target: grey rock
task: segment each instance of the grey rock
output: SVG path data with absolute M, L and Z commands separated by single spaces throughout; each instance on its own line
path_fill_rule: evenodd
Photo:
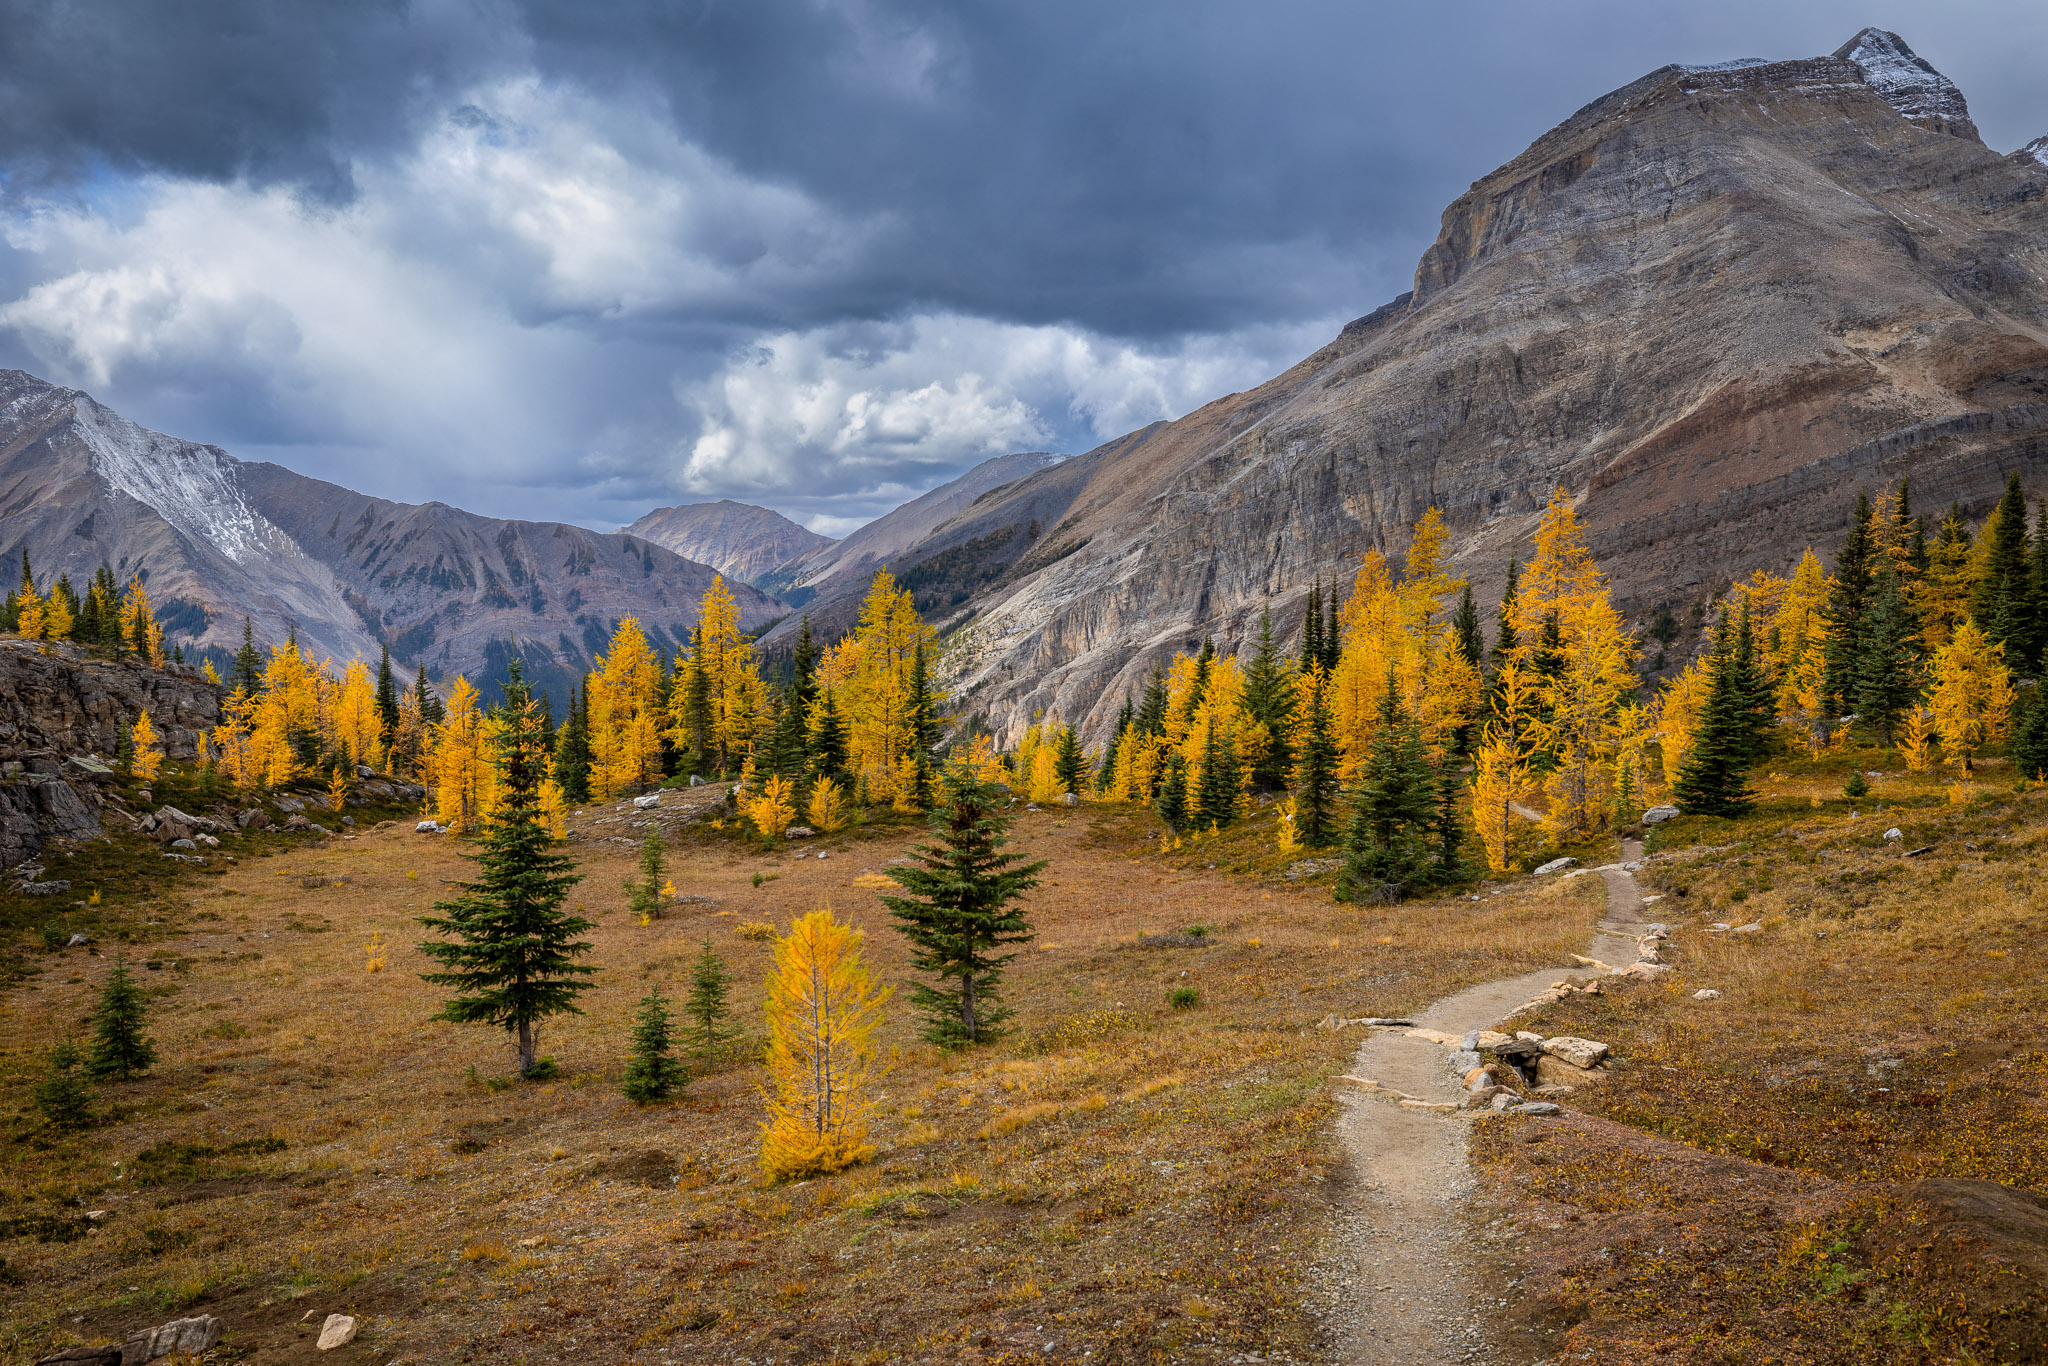
M 168 847 L 187 850 L 196 850 L 197 845 L 191 838 L 179 838 L 171 841 Z
M 1077 807 L 1080 803 L 1080 799 L 1075 792 L 1065 792 L 1058 799 L 1061 805 L 1067 807 Z
M 1694 993 L 1692 999 L 1699 1001 L 1711 1001 L 1721 999 L 1722 993 L 1715 989 L 1701 989 Z
M 1733 928 L 1732 933 L 1758 933 L 1763 931 L 1764 927 L 1760 922 L 1753 922 Z
M 1886 830 L 1883 834 L 1882 838 L 1886 841 L 1896 841 L 1902 839 L 1902 832 L 1898 827 L 1893 827 Z
M 288 814 L 297 814 L 303 812 L 306 804 L 303 800 L 286 795 L 274 797 L 271 802 L 277 809 Z
M 1566 856 L 1548 862 L 1533 870 L 1535 875 L 1541 876 L 1571 868 L 1577 865 L 1579 861 L 1575 857 Z
M 415 829 L 416 833 L 439 833 L 441 827 L 433 820 L 422 820 L 416 824 Z
M 1543 1041 L 1542 1048 L 1544 1053 L 1579 1068 L 1588 1069 L 1596 1067 L 1608 1054 L 1610 1048 L 1605 1043 L 1572 1036 L 1554 1036 Z
M 1505 1111 L 1517 1103 L 1518 1098 L 1513 1091 L 1504 1088 L 1491 1099 L 1491 1108 L 1497 1111 Z
M 800 825 L 792 825 L 783 831 L 785 838 L 793 839 L 813 837 L 817 832 L 812 828 Z
M 645 810 L 659 807 L 661 799 L 657 792 L 633 798 L 633 805 L 636 809 Z
M 1647 809 L 1640 818 L 1643 825 L 1656 825 L 1677 817 L 1681 814 L 1677 807 L 1670 805 L 1659 805 Z
M 1461 1049 L 1450 1053 L 1449 1064 L 1452 1071 L 1461 1076 L 1472 1070 L 1481 1066 L 1483 1060 L 1481 1055 L 1476 1049 L 1468 1050 Z
M 1530 1101 L 1507 1106 L 1508 1113 L 1534 1117 L 1546 1117 L 1561 1114 L 1561 1106 L 1547 1101 Z
M 16 884 L 16 888 L 21 894 L 31 896 L 51 896 L 69 892 L 73 884 L 68 880 L 50 880 L 48 881 L 24 881 Z
M 375 770 L 367 765 L 358 764 L 353 767 L 355 772 L 358 777 L 366 779 L 377 777 Z
M 243 829 L 260 829 L 268 827 L 272 821 L 267 812 L 260 808 L 251 808 L 238 813 L 236 817 L 236 825 Z
M 123 1345 L 121 1359 L 124 1366 L 137 1366 L 174 1353 L 190 1355 L 206 1351 L 218 1344 L 223 1326 L 220 1319 L 211 1314 L 171 1321 L 154 1329 L 147 1329 L 131 1334 Z
M 82 947 L 90 944 L 91 940 L 86 934 L 74 932 L 67 941 L 67 947 Z
M 119 1366 L 123 1359 L 123 1348 L 118 1345 L 68 1347 L 56 1353 L 39 1358 L 34 1366 Z
M 700 775 L 692 774 L 689 781 L 689 786 L 693 788 L 704 786 L 704 781 Z

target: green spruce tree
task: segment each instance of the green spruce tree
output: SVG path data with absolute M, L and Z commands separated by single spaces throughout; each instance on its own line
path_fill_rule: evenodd
M 1010 1012 L 999 1003 L 1002 968 L 1016 956 L 1012 946 L 1030 941 L 1033 932 L 1016 902 L 1035 885 L 1046 864 L 1009 851 L 1004 796 L 994 785 L 978 783 L 968 775 L 950 772 L 943 781 L 943 804 L 929 818 L 935 842 L 912 848 L 913 863 L 885 869 L 907 895 L 882 897 L 911 946 L 913 967 L 938 978 L 938 986 L 919 984 L 913 991 L 914 1004 L 926 1015 L 925 1038 L 943 1046 L 981 1043 L 997 1037 Z
M 1822 611 L 1829 632 L 1824 648 L 1824 693 L 1837 714 L 1853 709 L 1862 652 L 1862 630 L 1874 573 L 1873 509 L 1867 494 L 1860 494 L 1847 536 L 1838 555 L 1829 598 Z
M 460 896 L 434 904 L 438 914 L 419 921 L 445 938 L 421 944 L 420 950 L 447 970 L 423 974 L 425 981 L 455 993 L 435 1018 L 500 1026 L 515 1036 L 520 1076 L 536 1074 L 535 1026 L 552 1015 L 581 1012 L 576 1003 L 594 969 L 578 961 L 592 946 L 577 937 L 593 927 L 590 921 L 561 910 L 570 889 L 580 878 L 571 859 L 557 853 L 540 811 L 540 785 L 546 769 L 537 714 L 516 659 L 504 687 L 496 745 L 501 787 L 501 800 L 482 826 L 478 880 L 459 884 Z
M 626 880 L 624 885 L 629 897 L 629 911 L 647 921 L 660 918 L 662 889 L 667 879 L 665 855 L 667 848 L 659 823 L 650 823 L 641 845 L 637 875 Z
M 2022 693 L 2025 708 L 2014 734 L 2011 751 L 2017 775 L 2023 780 L 2040 780 L 2048 776 L 2048 697 L 2039 686 Z
M 703 942 L 700 954 L 693 966 L 690 994 L 683 1009 L 689 1023 L 685 1028 L 685 1041 L 698 1061 L 700 1069 L 708 1069 L 715 1064 L 728 1043 L 738 1036 L 739 1030 L 729 1022 L 728 1001 L 730 974 L 708 939 Z
M 1225 739 L 1217 734 L 1213 714 L 1205 721 L 1202 767 L 1193 800 L 1193 824 L 1199 829 L 1213 829 L 1228 826 L 1235 820 L 1239 788 L 1238 776 L 1234 756 Z
M 1294 762 L 1289 736 L 1298 705 L 1294 681 L 1285 668 L 1275 637 L 1269 611 L 1262 610 L 1260 628 L 1253 657 L 1246 669 L 1242 695 L 1244 709 L 1251 718 L 1265 727 L 1269 744 L 1253 770 L 1252 781 L 1263 790 L 1276 790 L 1285 786 Z
M 1125 730 L 1134 722 L 1135 710 L 1131 700 L 1127 695 L 1119 712 L 1113 731 L 1094 781 L 1098 791 L 1105 790 L 1113 777 Z
M 656 986 L 640 1003 L 632 1034 L 632 1053 L 625 1070 L 621 1089 L 626 1098 L 639 1105 L 647 1105 L 666 1099 L 685 1084 L 687 1075 L 681 1061 L 673 1056 L 673 1028 L 667 1000 Z
M 125 1081 L 146 1073 L 156 1060 L 155 1047 L 143 1034 L 147 1005 L 129 970 L 125 957 L 119 954 L 103 988 L 92 1017 L 93 1041 L 84 1069 L 92 1079 Z
M 1313 667 L 1321 668 L 1323 659 L 1322 636 L 1323 626 L 1321 581 L 1319 575 L 1311 584 L 1304 610 L 1303 634 L 1297 672 L 1306 673 Z
M 941 740 L 941 721 L 938 713 L 939 699 L 930 682 L 926 652 L 921 642 L 914 647 L 907 705 L 910 724 L 914 767 L 911 800 L 921 810 L 929 810 L 936 797 L 936 753 Z M 1077 785 L 1063 789 L 1079 792 L 1081 788 Z
M 1893 566 L 1887 561 L 1878 565 L 1861 626 L 1853 705 L 1861 722 L 1879 735 L 1883 745 L 1891 746 L 1902 713 L 1918 700 L 1918 630 Z
M 1137 711 L 1136 719 L 1140 733 L 1150 736 L 1161 736 L 1165 734 L 1169 694 L 1163 669 L 1156 665 L 1148 675 L 1145 689 Z
M 1984 576 L 1977 584 L 1971 602 L 1971 617 L 1990 640 L 2004 644 L 2007 657 L 2022 669 L 2028 667 L 2034 629 L 2033 612 L 2034 599 L 2029 558 L 2026 502 L 2017 472 L 2009 474 L 2006 490 L 1982 534 L 1989 543 Z
M 32 1100 L 48 1124 L 55 1129 L 73 1131 L 90 1127 L 94 1120 L 91 1108 L 92 1088 L 78 1072 L 80 1057 L 76 1045 L 65 1039 L 45 1053 L 43 1074 L 32 1090 Z
M 553 771 L 555 780 L 562 790 L 565 801 L 573 805 L 581 805 L 590 802 L 589 775 L 593 757 L 590 742 L 588 716 L 588 694 L 589 674 L 584 674 L 581 686 L 572 688 L 567 718 L 557 737 Z
M 1322 680 L 1310 689 L 1306 725 L 1295 775 L 1296 829 L 1299 842 L 1310 848 L 1327 847 L 1336 836 L 1339 753 L 1327 697 L 1328 680 Z
M 1177 749 L 1167 753 L 1164 773 L 1160 779 L 1155 808 L 1163 820 L 1175 831 L 1185 829 L 1191 822 L 1190 793 L 1188 786 L 1185 761 Z
M 401 716 L 400 698 L 392 667 L 388 645 L 384 645 L 381 650 L 375 697 L 375 706 L 378 717 L 382 742 L 388 755 L 394 745 Z
M 1495 639 L 1487 658 L 1487 676 L 1490 682 L 1497 677 L 1501 669 L 1519 650 L 1519 634 L 1513 623 L 1518 594 L 1519 570 L 1517 560 L 1511 556 L 1508 566 L 1502 600 L 1497 611 Z
M 1345 863 L 1336 885 L 1337 900 L 1354 903 L 1396 901 L 1429 884 L 1436 858 L 1439 781 L 1428 759 L 1418 727 L 1399 702 L 1397 681 L 1390 675 L 1379 709 L 1378 724 L 1362 768 L 1344 849 Z
M 849 740 L 847 724 L 833 693 L 828 690 L 820 690 L 813 704 L 809 724 L 810 769 L 813 781 L 831 780 L 848 787 Z
M 1055 744 L 1054 769 L 1055 782 L 1062 794 L 1071 793 L 1078 795 L 1086 790 L 1089 766 L 1072 727 L 1061 725 Z
M 230 688 L 240 688 L 248 697 L 254 697 L 261 691 L 264 661 L 253 639 L 252 621 L 245 616 L 243 642 L 235 654 L 227 680 Z
M 1755 802 L 1747 785 L 1749 726 L 1732 633 L 1724 633 L 1710 659 L 1708 696 L 1697 721 L 1690 745 L 1673 790 L 1674 803 L 1685 813 L 1730 817 L 1746 814 Z

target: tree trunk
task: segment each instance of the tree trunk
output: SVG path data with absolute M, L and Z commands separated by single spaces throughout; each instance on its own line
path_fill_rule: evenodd
M 531 1022 L 522 1020 L 518 1025 L 517 1044 L 520 1077 L 524 1078 L 531 1073 L 535 1065 L 534 1050 L 535 1046 Z

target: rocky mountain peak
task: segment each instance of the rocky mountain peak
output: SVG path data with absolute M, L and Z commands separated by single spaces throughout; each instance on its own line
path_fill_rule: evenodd
M 2029 142 L 2013 154 L 2014 159 L 2048 169 L 2048 134 Z
M 1909 121 L 1937 131 L 1981 142 L 1981 138 L 1970 116 L 1964 96 L 1957 86 L 1921 57 L 1896 33 L 1867 26 L 1832 55 L 1853 63 L 1863 72 L 1866 82 Z

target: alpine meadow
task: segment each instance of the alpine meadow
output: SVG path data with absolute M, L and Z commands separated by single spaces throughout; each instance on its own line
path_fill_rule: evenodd
M 18 17 L 8 81 L 0 347 L 0 403 L 0 1361 L 7 1363 L 1399 1363 L 1983 1366 L 2048 1360 L 2048 806 L 2048 137 L 2001 154 L 1987 139 L 2039 110 L 2038 15 L 1905 5 L 1979 104 L 1897 33 L 1865 27 L 1824 57 L 1727 59 L 1719 45 L 1810 48 L 1815 14 L 1594 5 L 1584 28 L 1289 0 L 1249 25 L 1227 5 L 1106 18 L 1061 7 L 723 6 L 351 13 L 213 4 L 185 28 L 119 0 Z

